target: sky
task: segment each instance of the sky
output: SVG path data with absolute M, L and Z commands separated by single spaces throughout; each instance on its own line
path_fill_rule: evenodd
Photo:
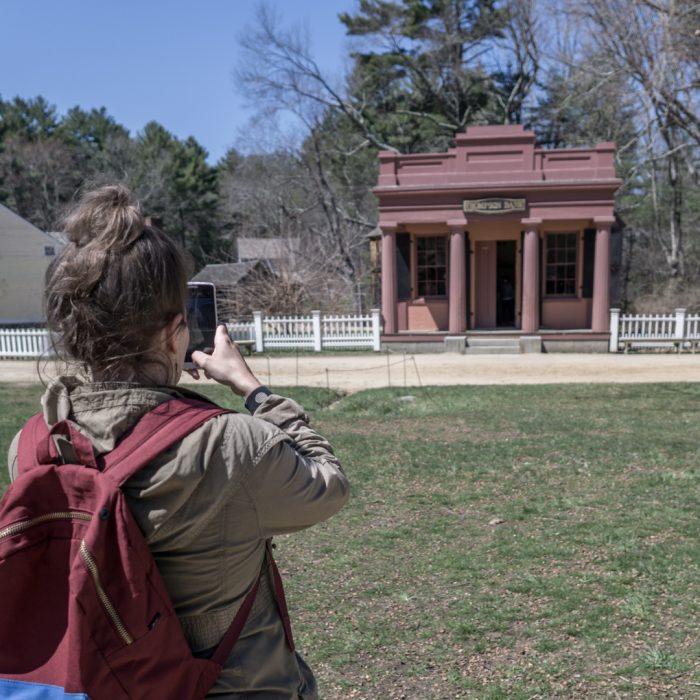
M 244 150 L 253 112 L 236 86 L 233 72 L 240 54 L 238 40 L 253 21 L 258 0 L 121 0 L 106 3 L 101 0 L 0 0 L 0 98 L 44 96 L 62 114 L 75 105 L 87 110 L 102 107 L 134 135 L 153 119 L 181 139 L 193 136 L 209 153 L 209 161 L 214 164 L 231 146 Z M 346 59 L 347 40 L 337 14 L 356 10 L 356 0 L 266 0 L 279 14 L 284 26 L 299 24 L 307 28 L 314 58 L 330 75 L 341 76 Z

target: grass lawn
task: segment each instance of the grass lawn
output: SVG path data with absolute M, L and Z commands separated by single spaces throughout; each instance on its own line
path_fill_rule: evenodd
M 700 386 L 667 384 L 460 387 L 373 390 L 341 398 L 313 388 L 288 391 L 301 400 L 336 447 L 352 483 L 352 501 L 337 517 L 311 530 L 278 539 L 278 560 L 286 578 L 298 646 L 318 675 L 323 699 L 473 698 L 480 700 L 642 698 L 700 698 L 700 546 L 700 447 L 698 424 Z M 14 432 L 35 407 L 40 388 L 0 385 L 0 454 L 4 454 Z M 0 489 L 7 483 L 3 467 Z

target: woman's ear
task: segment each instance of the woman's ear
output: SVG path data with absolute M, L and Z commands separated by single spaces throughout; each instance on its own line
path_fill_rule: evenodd
M 170 354 L 177 353 L 178 349 L 176 338 L 178 331 L 185 323 L 183 314 L 179 313 L 165 326 L 161 332 L 161 339 L 162 347 Z

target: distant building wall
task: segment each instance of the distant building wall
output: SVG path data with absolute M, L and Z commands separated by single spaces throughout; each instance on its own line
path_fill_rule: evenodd
M 13 324 L 42 323 L 44 319 L 42 299 L 45 273 L 48 266 L 62 246 L 60 242 L 52 238 L 4 206 L 0 205 L 0 324 L 8 325 Z

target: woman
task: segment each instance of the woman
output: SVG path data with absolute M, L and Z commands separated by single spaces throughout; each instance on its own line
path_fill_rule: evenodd
M 292 532 L 325 520 L 340 509 L 348 497 L 348 482 L 328 442 L 311 428 L 303 410 L 296 402 L 271 393 L 253 375 L 223 327 L 218 327 L 213 354 L 193 353 L 193 361 L 205 374 L 243 397 L 253 417 L 227 413 L 208 421 L 131 478 L 123 489 L 130 507 L 151 548 L 193 653 L 207 658 L 223 636 L 265 561 L 266 541 L 274 535 Z M 70 241 L 47 271 L 45 296 L 48 326 L 68 360 L 80 371 L 54 380 L 41 401 L 48 425 L 70 418 L 92 442 L 98 454 L 112 450 L 121 435 L 151 409 L 174 396 L 193 396 L 192 392 L 174 388 L 181 376 L 189 335 L 186 319 L 187 269 L 185 258 L 173 241 L 155 228 L 146 226 L 131 193 L 124 186 L 106 186 L 84 195 L 63 226 Z M 314 675 L 299 655 L 289 650 L 270 575 L 266 570 L 244 629 L 209 697 L 316 698 Z M 18 436 L 10 448 L 10 473 L 15 478 Z M 74 461 L 70 444 L 59 443 L 64 461 Z

